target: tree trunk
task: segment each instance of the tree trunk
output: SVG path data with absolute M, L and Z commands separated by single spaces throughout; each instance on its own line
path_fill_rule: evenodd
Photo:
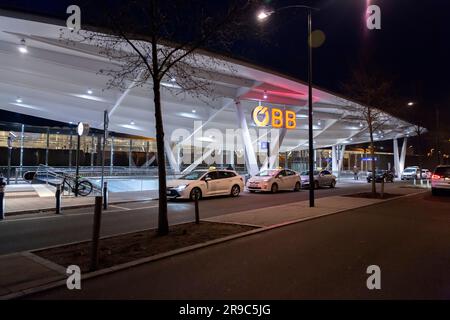
M 375 170 L 375 151 L 373 139 L 373 125 L 372 120 L 371 111 L 369 108 L 367 118 L 370 137 L 370 144 L 371 164 L 372 175 L 371 186 L 371 191 L 374 197 L 376 195 L 376 191 Z
M 418 147 L 417 152 L 419 156 L 419 177 L 420 183 L 422 186 L 422 171 L 423 167 L 422 150 L 421 131 L 420 126 L 417 131 L 418 145 Z
M 376 166 L 375 159 L 375 150 L 374 145 L 372 140 L 370 144 L 371 150 L 370 149 L 371 157 L 372 176 L 371 185 L 371 191 L 374 196 L 376 193 L 376 189 L 375 170 Z
M 158 235 L 167 235 L 169 231 L 167 211 L 166 179 L 165 153 L 164 146 L 164 134 L 162 116 L 161 106 L 160 85 L 159 80 L 154 79 L 153 89 L 154 95 L 155 116 L 156 136 L 158 169 L 159 191 L 159 199 L 158 222 Z

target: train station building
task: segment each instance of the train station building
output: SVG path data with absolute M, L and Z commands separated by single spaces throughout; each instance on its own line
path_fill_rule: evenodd
M 90 134 L 81 138 L 82 165 L 94 167 L 98 164 L 102 135 L 104 111 L 108 113 L 110 135 L 106 144 L 107 166 L 114 167 L 150 168 L 156 164 L 155 155 L 156 150 L 153 93 L 149 86 L 138 86 L 131 80 L 127 89 L 107 88 L 108 76 L 98 71 L 113 68 L 116 63 L 99 54 L 96 47 L 60 39 L 63 22 L 0 10 L 0 109 L 10 113 L 35 117 L 52 121 L 51 125 L 41 126 L 0 119 L 0 149 L 5 150 L 10 146 L 13 150 L 12 164 L 21 173 L 24 167 L 42 164 L 61 167 L 74 165 L 72 152 L 75 147 L 76 125 L 80 122 L 90 124 Z M 208 96 L 187 93 L 174 76 L 162 81 L 162 102 L 167 164 L 174 174 L 206 166 L 232 166 L 242 173 L 256 174 L 261 168 L 282 166 L 301 171 L 307 169 L 308 147 L 308 87 L 304 82 L 248 63 L 224 57 L 213 56 L 226 67 L 199 69 L 186 62 L 186 66 L 212 88 Z M 369 131 L 359 111 L 363 106 L 340 95 L 315 87 L 313 91 L 313 133 L 316 168 L 327 167 L 334 172 L 350 170 L 355 166 L 363 171 L 370 169 L 368 151 L 351 148 L 369 142 Z M 383 169 L 404 170 L 407 137 L 414 135 L 413 125 L 385 113 L 386 121 L 375 132 L 375 141 L 392 141 L 394 153 L 378 153 L 377 157 L 388 159 L 382 162 Z M 0 167 L 6 166 L 6 153 L 2 151 Z M 211 58 L 205 52 L 204 59 Z

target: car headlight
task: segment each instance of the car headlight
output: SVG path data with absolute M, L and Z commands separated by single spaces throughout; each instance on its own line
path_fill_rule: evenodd
M 180 191 L 182 191 L 188 187 L 188 184 L 184 184 L 177 186 L 175 189 L 175 190 Z

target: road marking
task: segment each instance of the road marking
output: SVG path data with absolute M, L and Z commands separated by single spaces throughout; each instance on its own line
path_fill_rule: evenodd
M 110 207 L 112 207 L 120 209 L 126 211 L 132 210 L 132 209 L 124 207 L 123 207 L 116 205 L 110 205 Z

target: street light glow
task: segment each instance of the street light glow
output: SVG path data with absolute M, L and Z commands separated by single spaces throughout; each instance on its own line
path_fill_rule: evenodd
M 409 102 L 408 105 L 409 106 L 413 106 L 415 104 L 413 102 Z
M 270 13 L 263 10 L 259 12 L 257 16 L 258 20 L 262 21 L 263 20 L 264 20 L 269 17 Z

